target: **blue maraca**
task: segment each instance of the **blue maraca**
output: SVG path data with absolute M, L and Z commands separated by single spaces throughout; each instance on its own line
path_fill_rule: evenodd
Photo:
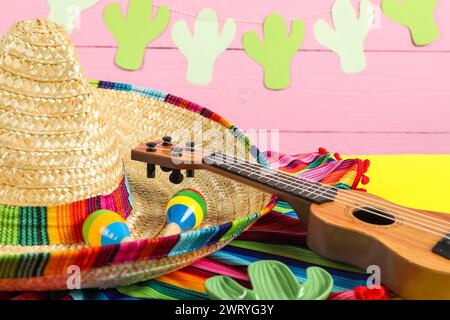
M 167 224 L 164 234 L 165 237 L 198 228 L 202 222 L 207 212 L 207 205 L 203 196 L 199 191 L 192 189 L 183 189 L 175 194 L 169 202 L 166 208 Z

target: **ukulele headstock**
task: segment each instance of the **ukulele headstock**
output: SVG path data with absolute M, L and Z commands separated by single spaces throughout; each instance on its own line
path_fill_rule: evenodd
M 162 171 L 167 172 L 171 172 L 169 179 L 172 183 L 178 184 L 182 182 L 184 177 L 180 170 L 186 170 L 186 177 L 194 177 L 194 169 L 201 169 L 203 165 L 203 160 L 204 156 L 202 150 L 197 149 L 194 143 L 189 141 L 179 145 L 174 144 L 171 137 L 167 136 L 159 140 L 144 142 L 135 148 L 131 150 L 131 159 L 134 160 L 147 163 L 147 178 L 154 178 L 156 173 L 156 166 L 160 166 Z

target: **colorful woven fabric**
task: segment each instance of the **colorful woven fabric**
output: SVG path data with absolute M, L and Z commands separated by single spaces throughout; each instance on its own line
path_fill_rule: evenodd
M 307 267 L 316 265 L 324 268 L 332 275 L 334 282 L 333 293 L 329 299 L 359 299 L 353 289 L 365 286 L 368 275 L 359 269 L 343 264 L 327 260 L 308 249 L 305 244 L 306 232 L 300 223 L 297 215 L 287 203 L 278 200 L 274 205 L 272 211 L 262 217 L 236 240 L 232 241 L 229 245 L 209 256 L 196 262 L 188 267 L 156 279 L 121 288 L 104 290 L 75 290 L 67 293 L 51 294 L 42 294 L 41 299 L 74 299 L 78 300 L 91 299 L 107 300 L 134 299 L 207 299 L 204 288 L 204 283 L 207 278 L 216 275 L 227 275 L 244 285 L 249 285 L 246 268 L 252 262 L 264 259 L 271 259 L 280 261 L 288 265 L 300 281 L 305 281 L 305 271 Z M 318 152 L 290 157 L 282 155 L 278 158 L 282 160 L 280 170 L 290 170 L 294 173 L 294 167 L 300 175 L 310 172 L 311 176 L 318 178 L 320 174 L 312 174 L 321 170 L 330 163 L 343 163 L 334 156 L 323 152 Z M 352 188 L 353 182 L 349 177 L 355 179 L 363 174 L 364 170 L 358 170 L 361 163 L 356 160 L 352 163 L 347 161 L 344 165 L 333 166 L 337 171 L 332 171 L 321 180 L 328 180 L 328 184 L 347 189 Z M 23 295 L 8 295 L 4 298 L 29 298 L 29 293 Z M 273 155 L 268 157 L 270 165 L 274 165 Z
M 333 155 L 329 153 L 323 148 L 319 148 L 319 151 L 315 153 L 301 154 L 293 156 L 271 152 L 266 152 L 265 155 L 271 168 L 279 170 L 289 175 L 300 177 L 310 180 L 319 181 L 326 185 L 333 186 L 343 189 L 356 189 L 359 183 L 366 184 L 369 182 L 368 177 L 364 175 L 368 170 L 370 163 L 359 159 L 350 159 L 342 160 L 337 152 Z
M 48 207 L 42 207 L 12 206 L 0 205 L 0 245 L 19 245 L 28 246 L 37 245 L 68 244 L 79 243 L 84 241 L 82 236 L 81 229 L 83 223 L 87 216 L 94 211 L 102 209 L 109 210 L 116 212 L 124 218 L 128 217 L 132 209 L 129 190 L 126 181 L 125 177 L 119 185 L 118 188 L 108 195 L 103 195 L 63 205 Z

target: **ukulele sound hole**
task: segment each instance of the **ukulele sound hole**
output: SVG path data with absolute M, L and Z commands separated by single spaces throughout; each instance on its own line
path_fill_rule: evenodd
M 363 207 L 358 210 L 354 211 L 353 214 L 357 219 L 370 224 L 383 226 L 393 224 L 395 221 L 395 217 L 392 215 L 383 211 L 378 210 L 373 208 Z

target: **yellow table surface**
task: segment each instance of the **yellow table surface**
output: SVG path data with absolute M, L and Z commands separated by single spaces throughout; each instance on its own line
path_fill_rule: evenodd
M 367 174 L 370 179 L 370 183 L 363 187 L 369 192 L 391 201 L 408 207 L 440 212 L 450 213 L 450 155 L 373 155 L 369 156 L 356 156 L 362 159 L 368 159 L 372 162 Z

